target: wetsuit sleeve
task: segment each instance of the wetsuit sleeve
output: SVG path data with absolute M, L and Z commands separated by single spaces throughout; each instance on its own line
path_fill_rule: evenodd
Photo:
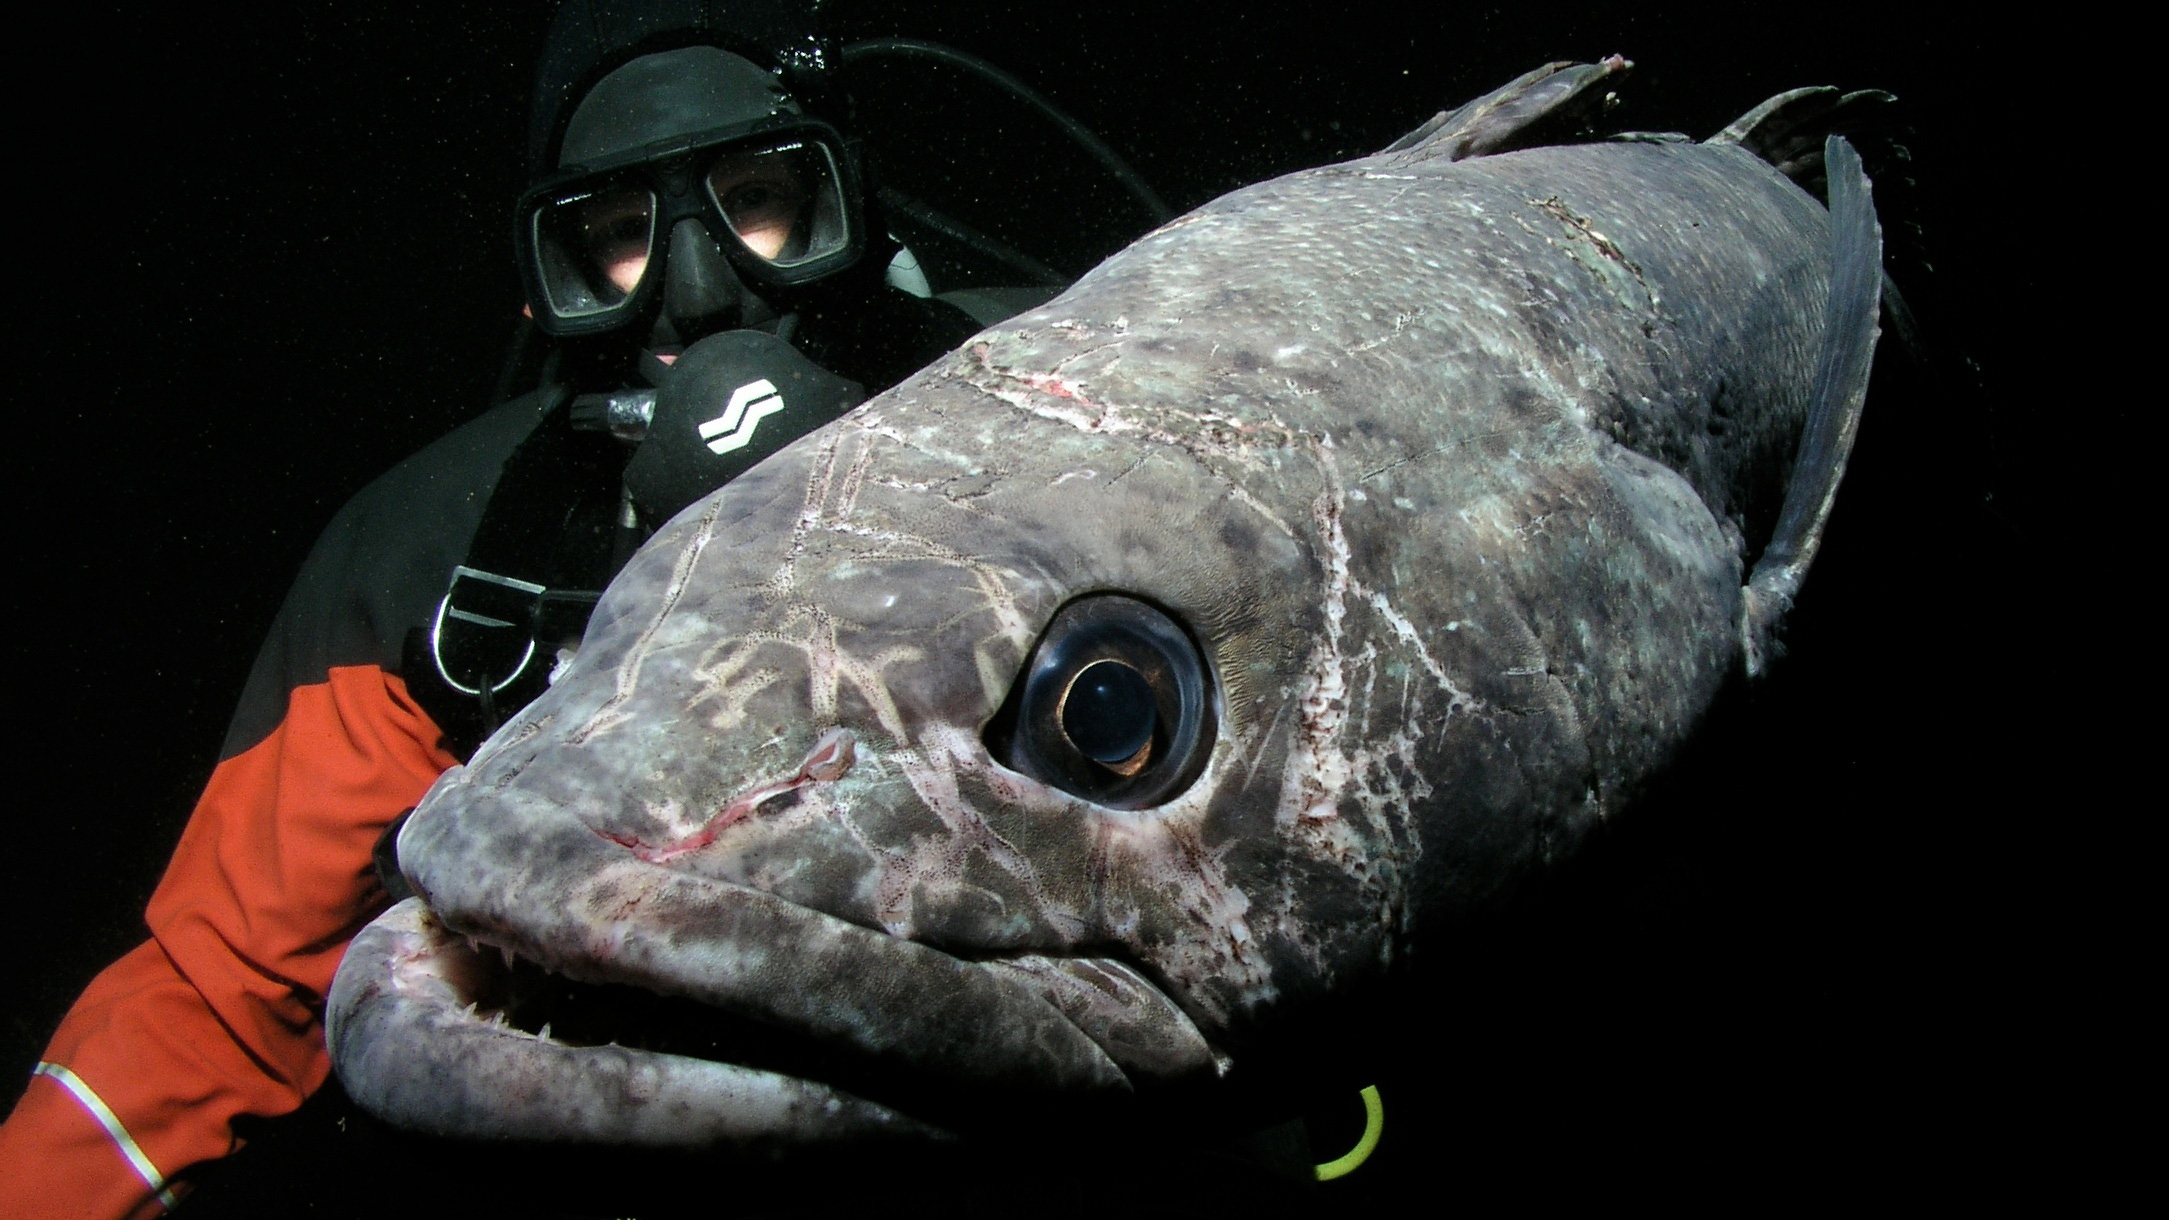
M 284 716 L 263 740 L 218 764 L 149 907 L 152 938 L 99 975 L 64 1019 L 19 1106 L 0 1130 L 0 1214 L 13 1218 L 153 1216 L 175 1197 L 171 1180 L 190 1166 L 235 1151 L 234 1118 L 289 1113 L 323 1083 L 330 1069 L 321 1026 L 321 1001 L 350 936 L 385 905 L 370 860 L 375 839 L 455 759 L 441 747 L 439 730 L 408 696 L 401 678 L 374 665 L 330 667 L 323 679 L 291 690 Z
M 407 642 L 432 613 L 468 544 L 506 456 L 531 431 L 547 404 L 517 399 L 470 423 L 388 473 L 343 507 L 310 553 L 252 670 L 221 757 L 148 908 L 151 939 L 98 976 L 66 1016 L 20 1102 L 0 1131 L 0 1219 L 156 1215 L 177 1193 L 170 1180 L 238 1148 L 234 1118 L 289 1113 L 325 1081 L 330 1068 L 321 1025 L 321 1001 L 351 935 L 386 904 L 371 859 L 378 834 L 455 761 L 437 720 L 418 704 L 401 673 Z

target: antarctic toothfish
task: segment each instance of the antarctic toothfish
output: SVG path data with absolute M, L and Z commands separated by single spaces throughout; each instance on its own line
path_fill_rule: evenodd
M 1807 89 L 1775 98 L 1708 142 L 1653 136 L 1546 146 L 1604 98 L 1620 62 L 1541 68 L 1369 157 L 1245 188 L 1161 227 L 1038 310 L 987 332 L 896 388 L 803 438 L 669 522 L 612 583 L 563 676 L 432 791 L 398 836 L 397 862 L 415 892 L 355 938 L 329 1001 L 330 1043 L 350 1094 L 390 1122 L 440 1134 L 647 1145 L 772 1145 L 974 1129 L 1039 1100 L 1130 1106 L 1209 1095 L 1293 1060 L 1346 996 L 1376 995 L 1516 882 L 1568 853 L 1683 748 L 1726 683 L 1757 670 L 1820 537 L 1857 423 L 1878 328 L 1880 238 L 1857 155 L 1826 130 L 1857 96 Z M 672 1032 L 609 1027 L 591 985 L 622 1001 L 651 994 Z M 1828 209 L 1771 161 L 1829 188 Z

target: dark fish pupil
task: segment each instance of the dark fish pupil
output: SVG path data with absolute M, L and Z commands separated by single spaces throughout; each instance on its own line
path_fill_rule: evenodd
M 1076 748 L 1088 758 L 1103 764 L 1118 764 L 1137 754 L 1150 740 L 1156 724 L 1154 692 L 1146 678 L 1133 667 L 1115 660 L 1100 660 L 1085 668 L 1075 679 L 1061 710 L 1062 729 Z

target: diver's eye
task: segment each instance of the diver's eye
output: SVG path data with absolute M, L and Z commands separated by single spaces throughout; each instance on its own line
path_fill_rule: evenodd
M 1185 790 L 1203 767 L 1214 740 L 1212 699 L 1203 658 L 1187 633 L 1163 612 L 1128 596 L 1104 594 L 1078 599 L 1059 611 L 1035 647 L 1018 682 L 984 733 L 990 750 L 1001 764 L 1097 804 L 1135 810 L 1165 803 Z

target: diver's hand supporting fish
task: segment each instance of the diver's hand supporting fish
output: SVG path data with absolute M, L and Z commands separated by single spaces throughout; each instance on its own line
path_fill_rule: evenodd
M 356 938 L 329 999 L 330 1042 L 349 1092 L 390 1121 L 443 1134 L 627 1144 L 762 1145 L 971 1131 L 975 1099 L 1191 1097 L 1288 1060 L 1345 997 L 1417 967 L 1411 955 L 1613 816 L 1694 732 L 1721 688 L 1761 660 L 1819 539 L 1859 414 L 1876 333 L 1879 239 L 1857 158 L 1834 138 L 1824 158 L 1834 214 L 1753 151 L 1815 121 L 1792 93 L 1708 143 L 1659 140 L 1525 147 L 1599 99 L 1620 62 L 1542 68 L 1374 156 L 1243 189 L 1160 228 L 1036 312 L 1017 318 L 781 452 L 675 518 L 620 574 L 558 683 L 437 785 L 401 833 L 397 857 L 416 893 Z M 600 1028 L 594 986 L 655 1000 L 667 1030 Z

